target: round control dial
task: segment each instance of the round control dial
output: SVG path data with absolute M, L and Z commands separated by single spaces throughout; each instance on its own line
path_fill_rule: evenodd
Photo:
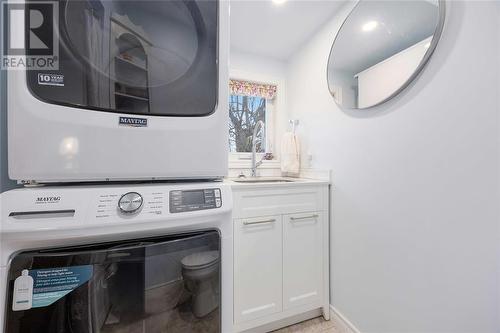
M 141 195 L 139 193 L 135 192 L 128 192 L 121 197 L 118 202 L 118 207 L 119 209 L 122 213 L 131 214 L 136 212 L 142 207 L 143 203 L 143 199 Z

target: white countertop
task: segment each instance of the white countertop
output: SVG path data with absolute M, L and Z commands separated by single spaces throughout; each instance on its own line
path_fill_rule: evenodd
M 326 180 L 320 180 L 304 178 L 280 177 L 246 177 L 241 180 L 263 180 L 260 182 L 236 182 L 241 178 L 228 178 L 224 179 L 224 183 L 229 184 L 233 188 L 246 188 L 253 187 L 251 188 L 287 187 L 291 187 L 317 185 L 327 185 L 331 183 Z M 272 180 L 285 180 L 282 182 L 277 182 Z

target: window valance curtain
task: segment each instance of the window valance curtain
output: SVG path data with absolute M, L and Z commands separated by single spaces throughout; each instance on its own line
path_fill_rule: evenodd
M 239 80 L 235 80 L 231 79 L 229 83 L 230 89 L 230 94 L 241 95 L 259 97 L 267 99 L 274 99 L 276 95 L 277 89 L 277 85 L 265 84 L 252 82 Z

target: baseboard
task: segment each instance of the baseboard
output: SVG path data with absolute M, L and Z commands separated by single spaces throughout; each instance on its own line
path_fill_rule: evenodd
M 353 324 L 332 305 L 330 305 L 330 320 L 332 320 L 335 324 L 336 329 L 337 327 L 338 333 L 361 333 Z
M 275 330 L 280 329 L 292 325 L 321 316 L 321 309 L 316 309 L 304 312 L 291 316 L 265 324 L 260 326 L 245 330 L 241 330 L 236 325 L 233 331 L 235 332 L 248 333 L 258 333 L 271 332 Z

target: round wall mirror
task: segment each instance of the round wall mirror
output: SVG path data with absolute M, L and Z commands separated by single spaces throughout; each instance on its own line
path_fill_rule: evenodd
M 433 52 L 440 37 L 444 22 L 444 1 L 440 0 L 380 1 L 359 1 L 344 22 L 337 35 L 331 50 L 328 62 L 327 75 L 329 89 L 337 104 L 346 109 L 363 109 L 375 106 L 387 101 L 407 87 L 423 68 Z

